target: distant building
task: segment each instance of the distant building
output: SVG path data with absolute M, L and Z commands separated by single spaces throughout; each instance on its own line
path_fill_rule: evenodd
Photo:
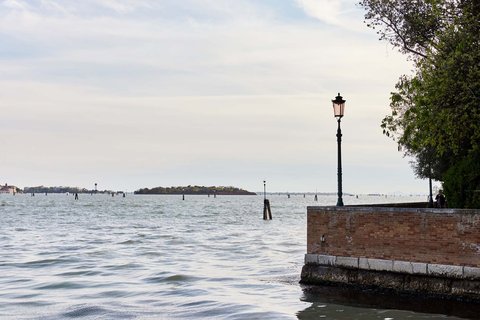
M 18 188 L 15 186 L 10 186 L 6 184 L 4 186 L 0 186 L 0 194 L 13 194 L 18 193 Z

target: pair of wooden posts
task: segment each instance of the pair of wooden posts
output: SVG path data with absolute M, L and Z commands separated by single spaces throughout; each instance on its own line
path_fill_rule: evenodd
M 264 182 L 264 202 L 263 219 L 266 220 L 272 220 L 272 215 L 269 201 L 270 200 L 266 199 L 266 181 L 262 181 Z

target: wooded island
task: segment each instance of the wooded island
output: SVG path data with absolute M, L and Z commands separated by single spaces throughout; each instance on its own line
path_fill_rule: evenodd
M 256 193 L 230 186 L 212 186 L 208 187 L 204 186 L 177 186 L 167 187 L 143 188 L 138 190 L 133 193 L 136 194 L 179 194 L 202 195 L 214 194 L 219 195 L 256 195 Z

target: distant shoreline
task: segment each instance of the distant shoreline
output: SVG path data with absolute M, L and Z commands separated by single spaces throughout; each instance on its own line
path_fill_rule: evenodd
M 210 194 L 206 193 L 137 193 L 135 192 L 132 194 L 137 195 L 150 195 L 154 196 L 161 195 L 193 195 L 206 196 L 210 195 L 212 196 L 215 194 L 211 193 Z M 247 193 L 249 194 L 243 193 L 216 193 L 216 195 L 222 195 L 222 196 L 226 195 L 245 196 L 250 196 L 259 195 L 256 193 Z
M 229 186 L 228 187 L 222 186 L 192 186 L 187 186 L 158 187 L 156 187 L 151 189 L 147 188 L 140 189 L 134 192 L 135 195 L 141 195 L 145 194 L 152 195 L 256 195 L 256 193 L 235 187 Z

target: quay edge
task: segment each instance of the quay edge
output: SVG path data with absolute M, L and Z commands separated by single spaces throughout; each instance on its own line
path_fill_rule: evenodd
M 301 283 L 308 285 L 332 285 L 393 291 L 411 294 L 431 295 L 446 298 L 476 301 L 480 302 L 480 210 L 418 208 L 418 204 L 412 207 L 373 206 L 307 207 L 307 252 L 301 276 Z

